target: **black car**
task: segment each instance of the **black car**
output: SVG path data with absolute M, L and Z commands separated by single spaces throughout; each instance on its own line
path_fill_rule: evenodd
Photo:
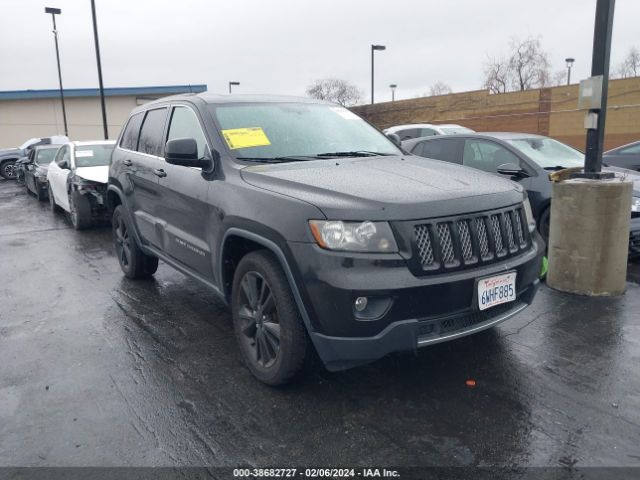
M 584 154 L 567 145 L 548 137 L 533 134 L 500 132 L 483 134 L 464 134 L 448 137 L 428 137 L 410 140 L 402 143 L 403 148 L 416 155 L 463 165 L 507 177 L 517 182 L 526 189 L 539 230 L 544 240 L 548 241 L 552 186 L 549 176 L 550 172 L 564 168 L 584 166 Z M 629 253 L 632 258 L 640 256 L 640 177 L 631 171 L 611 167 L 605 170 L 623 172 L 634 181 L 634 186 Z
M 50 145 L 48 146 L 39 146 L 34 148 L 25 162 L 20 163 L 18 168 L 22 170 L 22 174 L 27 190 L 35 194 L 39 201 L 45 201 L 48 197 L 48 191 L 47 174 L 49 165 L 53 160 L 60 146 L 61 145 Z M 17 173 L 20 177 L 20 172 Z
M 107 197 L 112 216 L 114 241 L 121 268 L 128 278 L 148 278 L 156 271 L 159 259 L 207 285 L 231 306 L 235 333 L 245 362 L 256 378 L 271 385 L 286 382 L 299 370 L 313 348 L 330 370 L 344 369 L 381 358 L 390 352 L 411 350 L 484 330 L 523 310 L 534 298 L 544 249 L 523 188 L 514 182 L 443 162 L 428 162 L 404 154 L 392 141 L 349 110 L 330 103 L 292 97 L 220 96 L 205 94 L 174 96 L 135 108 L 119 138 L 111 160 Z
M 638 171 L 640 171 L 640 140 L 608 151 L 603 154 L 603 162 L 605 165 L 623 168 Z

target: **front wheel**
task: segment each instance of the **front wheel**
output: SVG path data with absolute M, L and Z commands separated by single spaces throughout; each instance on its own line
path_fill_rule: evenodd
M 15 160 L 9 160 L 5 162 L 0 166 L 0 176 L 1 176 L 8 180 L 16 178 L 17 171 L 16 164 Z
M 87 198 L 80 194 L 76 191 L 72 191 L 69 195 L 69 215 L 74 229 L 81 230 L 89 228 L 92 224 L 91 213 L 91 206 Z
M 235 334 L 244 360 L 251 373 L 262 382 L 271 385 L 280 385 L 287 382 L 302 369 L 308 349 L 308 340 L 304 325 L 283 270 L 273 255 L 266 251 L 259 250 L 250 253 L 241 259 L 234 276 L 232 295 L 232 313 Z
M 48 195 L 50 207 L 51 210 L 54 214 L 60 211 L 61 209 L 57 204 L 55 200 L 50 183 L 48 186 Z
M 545 242 L 544 244 L 548 246 L 550 230 L 550 207 L 547 207 L 540 216 L 538 229 L 540 234 Z
M 151 277 L 156 271 L 158 267 L 158 258 L 146 254 L 139 248 L 133 235 L 131 226 L 123 209 L 122 205 L 118 205 L 114 211 L 112 219 L 112 229 L 116 252 L 120 266 L 126 277 L 133 279 L 141 279 Z

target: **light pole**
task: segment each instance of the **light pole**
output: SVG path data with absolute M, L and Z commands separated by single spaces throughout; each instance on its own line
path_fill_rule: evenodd
M 65 136 L 68 136 L 68 131 L 65 105 L 63 88 L 60 61 L 56 23 L 55 15 L 61 14 L 61 9 L 49 7 L 45 7 L 45 13 L 52 15 L 53 25 L 53 30 L 55 45 L 57 63 L 59 82 L 60 95 L 62 108 L 63 119 Z
M 240 84 L 240 82 L 234 81 L 229 81 L 228 84 L 229 94 L 233 93 L 232 92 L 232 86 L 239 86 Z
M 567 85 L 570 85 L 571 74 L 571 70 L 574 62 L 575 62 L 575 59 L 570 57 L 565 59 L 568 72 L 567 75 Z
M 391 88 L 392 98 L 392 102 L 396 101 L 395 100 L 395 89 L 397 88 L 397 84 L 390 84 L 389 87 Z
M 106 111 L 104 91 L 101 63 L 98 34 L 95 5 L 95 0 L 91 0 L 92 16 L 93 21 L 94 37 L 96 54 L 98 74 L 100 95 L 102 114 L 104 140 L 108 140 L 108 132 Z
M 378 45 L 372 44 L 371 47 L 371 104 L 375 103 L 374 102 L 374 53 L 376 50 L 381 51 L 386 50 L 386 46 L 382 45 Z

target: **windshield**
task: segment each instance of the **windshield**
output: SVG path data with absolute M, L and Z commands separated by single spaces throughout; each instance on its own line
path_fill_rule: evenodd
M 102 166 L 109 165 L 110 160 L 114 145 L 105 145 L 100 144 L 96 145 L 85 145 L 76 147 L 75 152 L 75 163 L 77 168 L 83 167 Z
M 28 140 L 21 145 L 20 145 L 19 149 L 25 149 L 31 145 L 32 145 L 39 142 L 42 139 L 38 138 L 32 138 Z
M 444 134 L 457 134 L 474 133 L 474 130 L 469 129 L 465 127 L 440 127 L 440 128 Z
M 286 103 L 259 103 L 211 106 L 212 110 L 221 128 L 222 137 L 238 159 L 276 159 L 284 157 L 306 157 L 286 160 L 306 160 L 316 158 L 332 158 L 331 153 L 342 154 L 337 156 L 397 155 L 402 153 L 389 139 L 352 112 L 343 107 L 322 104 Z
M 524 138 L 520 139 L 505 140 L 510 144 L 525 154 L 533 161 L 542 168 L 565 167 L 563 168 L 580 167 L 584 165 L 584 154 L 576 150 L 569 146 L 550 138 Z
M 38 150 L 36 154 L 35 163 L 39 165 L 46 165 L 52 162 L 58 150 L 59 149 L 53 148 L 48 148 L 46 149 L 42 149 Z

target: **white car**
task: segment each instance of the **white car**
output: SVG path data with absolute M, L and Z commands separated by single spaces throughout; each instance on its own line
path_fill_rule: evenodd
M 388 134 L 392 133 L 398 135 L 401 141 L 422 137 L 438 135 L 447 135 L 458 134 L 475 133 L 474 130 L 455 124 L 426 124 L 410 124 L 394 126 L 383 130 L 383 133 Z
M 48 194 L 52 211 L 55 212 L 61 209 L 67 212 L 75 229 L 79 230 L 90 227 L 95 220 L 106 219 L 107 211 L 105 200 L 110 159 L 115 145 L 115 141 L 84 141 L 80 142 L 69 142 L 60 147 L 53 161 L 49 167 L 47 175 L 49 190 Z

